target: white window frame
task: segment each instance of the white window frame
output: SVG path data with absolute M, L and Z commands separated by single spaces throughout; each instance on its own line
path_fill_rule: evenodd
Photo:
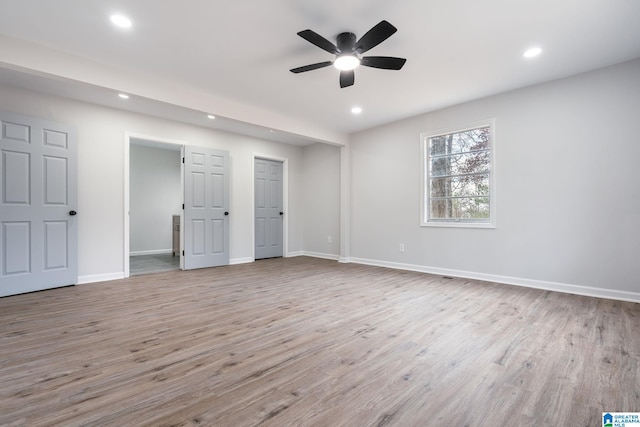
M 420 226 L 433 227 L 474 228 L 496 228 L 496 209 L 497 203 L 495 179 L 496 173 L 496 163 L 495 159 L 496 143 L 496 136 L 495 119 L 492 118 L 454 126 L 422 132 L 420 135 L 420 159 L 421 163 L 420 206 Z M 489 127 L 490 131 L 490 161 L 491 163 L 489 177 L 489 220 L 486 222 L 467 221 L 454 219 L 448 220 L 429 220 L 429 208 L 430 204 L 429 183 L 430 165 L 429 148 L 429 138 L 481 128 L 483 127 Z

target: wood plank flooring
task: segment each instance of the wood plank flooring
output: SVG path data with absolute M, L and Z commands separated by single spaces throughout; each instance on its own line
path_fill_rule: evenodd
M 640 411 L 640 304 L 569 295 L 497 284 L 300 257 L 264 260 L 249 264 L 183 272 L 168 272 L 103 283 L 71 287 L 0 299 L 0 426 L 485 426 L 600 426 L 602 411 Z
M 130 256 L 130 276 L 171 271 L 176 271 L 180 269 L 180 256 L 174 256 L 170 253 L 164 254 L 144 255 Z

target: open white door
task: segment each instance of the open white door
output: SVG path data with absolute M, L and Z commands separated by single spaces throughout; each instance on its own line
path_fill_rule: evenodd
M 224 151 L 186 145 L 183 149 L 184 175 L 184 255 L 184 270 L 225 265 L 229 265 L 229 153 Z
M 1 131 L 0 136 L 1 159 L 0 164 L 0 296 L 4 296 L 75 284 L 77 280 L 77 221 L 76 146 L 75 131 L 66 125 L 0 112 Z

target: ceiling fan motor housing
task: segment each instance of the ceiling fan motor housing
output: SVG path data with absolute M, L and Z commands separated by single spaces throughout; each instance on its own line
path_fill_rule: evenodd
M 346 54 L 353 53 L 353 49 L 356 41 L 356 34 L 349 32 L 345 32 L 338 34 L 336 41 L 337 41 L 337 47 L 340 53 Z

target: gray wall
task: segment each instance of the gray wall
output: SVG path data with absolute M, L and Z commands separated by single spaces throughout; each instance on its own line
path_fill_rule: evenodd
M 172 252 L 172 215 L 178 215 L 182 214 L 181 165 L 181 156 L 180 151 L 149 147 L 132 144 L 130 148 L 130 249 L 131 255 Z
M 79 282 L 87 282 L 120 278 L 124 273 L 124 201 L 125 133 L 129 133 L 159 138 L 185 141 L 189 144 L 229 151 L 231 162 L 230 193 L 230 259 L 240 263 L 252 259 L 253 200 L 252 185 L 253 152 L 289 160 L 289 202 L 288 217 L 289 223 L 288 246 L 289 252 L 302 252 L 302 217 L 302 147 L 289 145 L 228 133 L 66 99 L 0 85 L 0 109 L 17 113 L 75 125 L 78 135 L 78 210 Z
M 361 132 L 351 137 L 351 257 L 354 261 L 502 281 L 511 283 L 587 293 L 598 287 L 597 294 L 623 298 L 640 299 L 640 193 L 637 186 L 640 181 L 640 60 L 475 101 Z M 419 227 L 420 146 L 419 134 L 424 131 L 468 123 L 494 117 L 495 126 L 497 229 L 464 229 Z M 406 253 L 399 253 L 399 243 L 406 244 Z
M 310 254 L 337 258 L 340 244 L 349 249 L 343 260 L 485 279 L 536 287 L 640 301 L 640 262 L 640 197 L 637 186 L 640 181 L 640 139 L 637 126 L 640 109 L 640 59 L 604 69 L 479 100 L 382 126 L 352 135 L 347 152 L 348 163 L 340 166 L 340 148 L 318 144 L 302 148 L 44 95 L 0 85 L 0 109 L 71 124 L 78 128 L 79 150 L 79 273 L 82 282 L 122 277 L 124 267 L 124 173 L 126 132 L 177 140 L 231 152 L 231 259 L 240 262 L 252 259 L 252 173 L 254 153 L 289 160 L 288 254 Z M 420 132 L 457 125 L 493 117 L 496 124 L 496 179 L 497 229 L 463 229 L 419 227 Z M 350 196 L 341 208 L 345 213 L 340 224 L 340 192 Z M 349 233 L 339 240 L 340 225 Z M 398 251 L 400 242 L 407 248 L 403 254 Z M 334 243 L 326 243 L 330 234 Z
M 303 153 L 303 204 L 304 222 L 303 226 L 304 252 L 311 255 L 338 260 L 340 252 L 340 147 L 317 143 L 305 147 Z M 332 241 L 328 242 L 329 235 Z

